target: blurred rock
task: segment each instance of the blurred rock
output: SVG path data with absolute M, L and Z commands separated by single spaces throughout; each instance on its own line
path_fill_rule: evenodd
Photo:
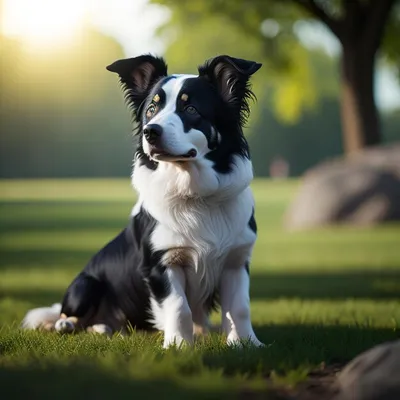
M 386 343 L 375 347 L 365 352 L 358 356 L 346 366 L 338 376 L 339 393 L 335 399 L 340 400 L 400 400 L 400 340 L 397 341 Z
M 357 225 L 369 225 L 387 221 L 400 220 L 400 143 L 389 146 L 372 148 L 348 157 L 332 160 L 319 165 L 309 170 L 305 175 L 300 191 L 288 210 L 285 220 L 285 225 L 290 229 L 302 229 L 319 227 L 331 224 L 343 223 Z

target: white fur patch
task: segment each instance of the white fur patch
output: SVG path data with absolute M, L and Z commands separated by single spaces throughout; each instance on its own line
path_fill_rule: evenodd
M 213 168 L 213 162 L 204 158 L 199 158 L 195 160 L 186 162 L 183 164 L 164 162 L 160 162 L 156 170 L 150 170 L 138 160 L 132 174 L 132 183 L 140 195 L 141 200 L 145 207 L 154 209 L 166 207 L 172 202 L 177 202 L 187 198 L 198 198 L 211 203 L 220 203 L 239 194 L 247 189 L 253 177 L 253 171 L 251 161 L 246 158 L 234 155 L 233 160 L 232 171 L 227 174 L 219 174 Z M 251 198 L 251 204 L 246 204 L 247 207 L 253 207 L 254 202 Z
M 186 280 L 184 272 L 180 267 L 171 266 L 166 272 L 170 283 L 171 291 L 167 297 L 160 305 L 152 298 L 152 310 L 154 317 L 154 325 L 159 329 L 164 331 L 164 343 L 163 347 L 167 348 L 172 345 L 180 346 L 184 342 L 191 343 L 193 339 L 193 324 L 191 311 L 187 301 L 185 292 Z
M 232 269 L 227 267 L 222 276 L 220 294 L 222 318 L 222 325 L 223 329 L 227 335 L 227 340 L 228 344 L 239 344 L 241 340 L 248 341 L 257 347 L 263 345 L 257 338 L 253 330 L 250 317 L 249 277 L 249 276 L 244 268 L 236 268 Z
M 87 328 L 87 331 L 93 333 L 109 336 L 113 335 L 112 334 L 112 330 L 108 325 L 104 324 L 95 324 L 90 327 Z
M 131 213 L 131 217 L 133 217 L 137 215 L 137 213 L 138 215 L 141 209 L 142 203 L 142 202 L 140 198 L 140 196 L 132 209 Z
M 68 318 L 61 318 L 57 320 L 55 324 L 55 330 L 60 333 L 71 333 L 75 330 L 76 326 L 75 322 L 72 320 Z
M 44 326 L 50 324 L 55 324 L 60 317 L 61 309 L 61 304 L 57 303 L 50 307 L 46 307 L 36 308 L 29 311 L 25 316 L 20 326 L 24 329 L 39 329 Z

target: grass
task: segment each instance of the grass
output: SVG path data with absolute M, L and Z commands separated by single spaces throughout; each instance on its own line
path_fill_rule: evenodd
M 263 349 L 231 349 L 226 347 L 221 336 L 215 334 L 198 342 L 193 349 L 163 351 L 161 335 L 134 333 L 125 339 L 115 335 L 112 339 L 86 334 L 63 336 L 18 330 L 18 324 L 28 309 L 59 301 L 66 286 L 92 255 L 124 226 L 133 203 L 133 195 L 127 180 L 48 180 L 44 181 L 0 181 L 0 385 L 5 398 L 42 398 L 52 391 L 60 398 L 106 397 L 110 396 L 161 396 L 165 398 L 213 398 L 230 397 L 275 398 L 275 393 L 267 377 L 273 370 L 272 383 L 290 385 L 303 380 L 308 371 L 322 363 L 345 362 L 360 352 L 378 343 L 399 337 L 400 313 L 400 226 L 392 225 L 371 229 L 340 228 L 303 233 L 287 233 L 281 227 L 282 216 L 298 185 L 298 181 L 274 182 L 259 180 L 254 182 L 259 230 L 259 237 L 251 268 L 252 319 L 259 339 L 270 345 Z

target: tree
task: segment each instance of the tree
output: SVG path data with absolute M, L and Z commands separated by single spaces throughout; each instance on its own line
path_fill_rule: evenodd
M 313 0 L 293 0 L 297 4 L 326 25 L 338 39 L 342 45 L 341 66 L 341 112 L 345 149 L 349 152 L 371 145 L 381 143 L 381 135 L 377 110 L 374 98 L 374 84 L 375 56 L 382 42 L 385 27 L 395 0 L 371 0 L 367 1 L 355 0 L 341 1 L 341 14 L 336 17 L 327 7 L 325 8 Z
M 381 133 L 379 119 L 374 97 L 374 74 L 378 50 L 394 61 L 400 61 L 400 44 L 398 40 L 400 33 L 400 12 L 399 1 L 394 0 L 225 0 L 153 0 L 151 2 L 169 6 L 173 11 L 172 24 L 183 23 L 207 16 L 211 18 L 215 15 L 222 15 L 240 27 L 243 34 L 257 38 L 263 45 L 264 55 L 282 69 L 295 71 L 299 64 L 296 60 L 299 39 L 292 31 L 297 21 L 309 17 L 322 23 L 334 34 L 341 44 L 340 76 L 341 96 L 341 115 L 344 149 L 348 154 L 367 146 L 381 143 Z M 262 27 L 267 21 L 279 23 L 280 31 L 276 35 L 264 34 Z

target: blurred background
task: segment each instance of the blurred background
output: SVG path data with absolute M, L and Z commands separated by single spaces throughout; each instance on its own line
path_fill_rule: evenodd
M 149 52 L 166 56 L 170 72 L 196 72 L 196 67 L 206 59 L 223 53 L 262 62 L 264 66 L 254 78 L 253 87 L 258 99 L 252 108 L 252 116 L 246 131 L 252 151 L 256 176 L 299 176 L 310 167 L 325 159 L 372 144 L 389 143 L 400 139 L 399 33 L 399 4 L 394 1 L 274 1 L 248 0 L 244 1 L 118 0 L 1 0 L 0 61 L 0 176 L 5 178 L 38 177 L 124 177 L 130 174 L 132 155 L 130 118 L 114 75 L 107 72 L 104 67 L 118 58 L 135 56 Z M 334 23 L 344 20 L 340 29 Z
M 84 386 L 88 368 L 66 363 L 49 380 L 36 355 L 52 361 L 76 354 L 86 361 L 94 356 L 92 393 L 99 393 L 101 399 L 122 370 L 127 372 L 125 389 L 132 393 L 133 378 L 165 394 L 165 385 L 153 380 L 163 376 L 169 382 L 173 374 L 183 377 L 174 390 L 185 389 L 187 380 L 203 394 L 215 375 L 232 373 L 253 371 L 267 377 L 271 370 L 285 365 L 286 370 L 302 365 L 343 362 L 375 344 L 398 338 L 400 321 L 400 0 L 0 0 L 0 219 L 0 351 L 7 359 L 0 366 L 1 387 L 15 398 L 16 389 L 44 395 L 51 381 L 58 394 L 87 393 L 71 383 L 70 376 L 78 376 Z M 116 76 L 104 68 L 117 59 L 149 53 L 165 56 L 171 73 L 194 73 L 205 59 L 221 54 L 263 62 L 263 68 L 253 76 L 253 88 L 257 98 L 245 133 L 249 141 L 256 177 L 252 185 L 255 194 L 258 237 L 251 265 L 252 319 L 259 339 L 274 346 L 249 357 L 221 356 L 218 349 L 203 361 L 211 368 L 218 367 L 218 374 L 206 372 L 204 381 L 195 381 L 203 368 L 189 366 L 165 364 L 165 373 L 157 365 L 161 358 L 142 356 L 142 341 L 136 353 L 135 336 L 123 346 L 84 347 L 79 336 L 72 349 L 62 336 L 56 344 L 37 334 L 34 340 L 15 329 L 28 309 L 59 302 L 70 282 L 96 252 L 126 225 L 135 197 L 130 184 L 133 150 L 132 125 Z M 116 360 L 114 368 L 102 364 L 101 358 L 106 350 Z M 145 340 L 153 355 L 154 342 Z M 25 359 L 34 363 L 25 370 Z

